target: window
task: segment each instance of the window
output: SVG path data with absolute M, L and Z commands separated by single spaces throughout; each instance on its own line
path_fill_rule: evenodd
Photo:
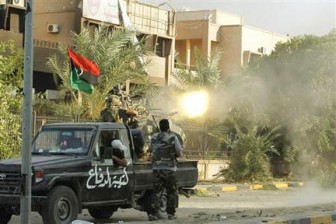
M 155 52 L 157 56 L 164 57 L 169 56 L 171 52 L 171 44 L 172 40 L 170 39 L 166 39 L 161 37 L 157 37 L 155 43 Z
M 92 141 L 94 134 L 94 128 L 49 128 L 51 129 L 46 128 L 39 133 L 34 141 L 32 150 L 33 154 L 51 154 L 74 155 L 72 154 L 86 155 Z

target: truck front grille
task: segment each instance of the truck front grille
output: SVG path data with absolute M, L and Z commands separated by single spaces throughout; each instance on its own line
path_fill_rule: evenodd
M 20 183 L 21 177 L 20 172 L 12 171 L 1 171 L 0 169 L 0 194 L 11 194 L 15 195 L 20 194 Z

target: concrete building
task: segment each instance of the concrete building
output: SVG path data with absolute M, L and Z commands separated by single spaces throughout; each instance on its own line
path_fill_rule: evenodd
M 120 0 L 123 4 L 126 12 L 122 12 L 121 8 L 118 8 L 118 0 L 113 0 L 107 1 L 101 0 L 99 8 L 94 6 L 89 1 L 83 0 L 83 12 L 81 22 L 81 26 L 96 27 L 101 22 L 109 23 L 112 27 L 127 27 L 136 30 L 138 39 L 145 38 L 147 47 L 151 50 L 152 54 L 146 56 L 145 60 L 149 60 L 150 62 L 147 67 L 150 80 L 160 86 L 168 85 L 168 78 L 171 73 L 174 66 L 175 32 L 175 24 L 176 20 L 175 15 L 175 11 L 163 4 L 156 6 L 143 3 L 133 0 Z M 106 16 L 107 13 L 110 13 L 115 16 Z M 103 9 L 110 8 L 109 12 Z
M 80 32 L 80 27 L 81 11 L 78 6 L 80 2 L 79 0 L 48 0 L 47 2 L 42 0 L 34 0 L 34 18 L 33 41 L 34 51 L 33 74 L 33 87 L 37 93 L 38 92 L 56 88 L 52 74 L 46 65 L 47 59 L 51 54 L 57 54 L 59 44 L 71 45 L 71 32 Z M 23 47 L 24 26 L 24 17 L 26 8 L 26 4 L 25 0 L 7 0 L 0 2 L 0 14 L 2 23 L 0 25 L 0 40 L 5 41 L 10 39 L 15 40 L 16 45 L 19 47 Z
M 80 0 L 34 0 L 34 28 L 33 32 L 34 50 L 34 77 L 33 86 L 37 92 L 56 88 L 54 81 L 49 69 L 46 65 L 47 59 L 51 54 L 57 54 L 57 49 L 59 44 L 72 45 L 72 32 L 79 33 L 83 26 L 96 27 L 103 22 L 114 28 L 123 27 L 127 21 L 123 21 L 120 10 L 118 6 L 118 0 L 102 0 L 98 1 Z M 175 12 L 170 9 L 163 8 L 163 5 L 157 6 L 150 5 L 131 0 L 120 0 L 125 7 L 129 19 L 128 23 L 132 24 L 136 29 L 139 38 L 146 37 L 148 46 L 152 50 L 152 54 L 148 58 L 151 62 L 148 67 L 148 72 L 151 80 L 159 85 L 166 85 L 168 81 L 168 77 L 172 70 L 173 64 L 175 29 Z M 23 47 L 24 19 L 26 3 L 25 0 L 0 0 L 0 40 L 5 41 L 10 39 L 14 40 L 18 47 Z
M 176 34 L 176 54 L 179 59 L 186 67 L 192 69 L 195 64 L 195 48 L 199 49 L 203 55 L 210 56 L 212 51 L 216 49 L 221 52 L 220 67 L 222 73 L 222 77 L 239 72 L 240 68 L 253 60 L 266 54 L 270 54 L 277 42 L 284 42 L 288 40 L 288 37 L 252 27 L 245 26 L 243 22 L 243 17 L 223 12 L 219 10 L 202 10 L 198 11 L 177 11 Z
M 223 77 L 236 72 L 243 66 L 258 57 L 271 52 L 278 41 L 286 41 L 289 37 L 243 25 L 243 17 L 216 10 L 186 11 L 177 12 L 167 3 L 155 6 L 132 0 L 120 0 L 125 10 L 124 14 L 118 6 L 118 0 L 100 0 L 95 1 L 85 0 L 34 0 L 34 82 L 33 86 L 37 92 L 56 88 L 53 78 L 46 64 L 47 58 L 52 54 L 57 54 L 59 44 L 72 45 L 72 32 L 78 33 L 84 27 L 94 28 L 103 22 L 108 24 L 112 27 L 118 28 L 127 26 L 136 29 L 138 39 L 146 37 L 146 42 L 153 53 L 146 57 L 152 62 L 148 65 L 148 74 L 152 81 L 161 86 L 168 84 L 174 67 L 174 62 L 177 56 L 188 69 L 195 64 L 195 48 L 199 49 L 205 55 L 209 56 L 214 49 L 218 48 L 222 53 L 220 64 Z M 24 19 L 26 0 L 0 0 L 0 40 L 13 39 L 18 46 L 23 47 Z

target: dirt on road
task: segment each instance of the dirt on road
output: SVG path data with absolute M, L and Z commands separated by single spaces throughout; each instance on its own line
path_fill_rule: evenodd
M 296 216 L 300 215 L 319 214 L 334 212 L 336 213 L 336 189 L 322 189 L 313 183 L 308 183 L 303 187 L 284 190 L 242 190 L 230 192 L 210 192 L 206 195 L 200 196 L 195 195 L 189 198 L 180 195 L 179 207 L 176 214 L 179 219 L 171 221 L 167 220 L 148 222 L 146 213 L 131 209 L 119 209 L 109 220 L 95 220 L 88 214 L 86 210 L 78 216 L 79 220 L 95 223 L 190 223 L 251 223 L 251 220 L 260 220 L 260 222 L 266 222 L 271 223 L 276 220 L 280 220 L 284 217 Z M 31 224 L 42 224 L 42 220 L 38 213 L 32 212 Z M 16 224 L 20 223 L 20 217 L 14 215 L 10 223 Z

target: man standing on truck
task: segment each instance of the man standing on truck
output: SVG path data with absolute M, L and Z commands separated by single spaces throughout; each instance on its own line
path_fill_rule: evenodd
M 105 98 L 106 106 L 100 113 L 100 115 L 101 121 L 106 122 L 120 122 L 119 110 L 122 104 L 122 103 L 118 96 L 116 95 L 109 95 Z
M 172 133 L 171 134 L 169 122 L 167 119 L 161 119 L 159 123 L 160 132 L 155 134 L 152 136 L 149 149 L 151 153 L 152 157 L 153 181 L 154 192 L 156 196 L 162 195 L 165 188 L 167 195 L 167 202 L 166 211 L 168 215 L 168 219 L 176 219 L 175 212 L 176 204 L 178 195 L 177 192 L 176 174 L 177 166 L 177 162 L 176 158 L 182 156 L 182 147 L 176 135 Z M 159 209 L 161 206 L 162 201 L 160 196 L 160 198 L 155 198 L 152 203 L 152 211 L 148 212 L 148 217 L 150 221 L 157 220 L 158 218 Z

